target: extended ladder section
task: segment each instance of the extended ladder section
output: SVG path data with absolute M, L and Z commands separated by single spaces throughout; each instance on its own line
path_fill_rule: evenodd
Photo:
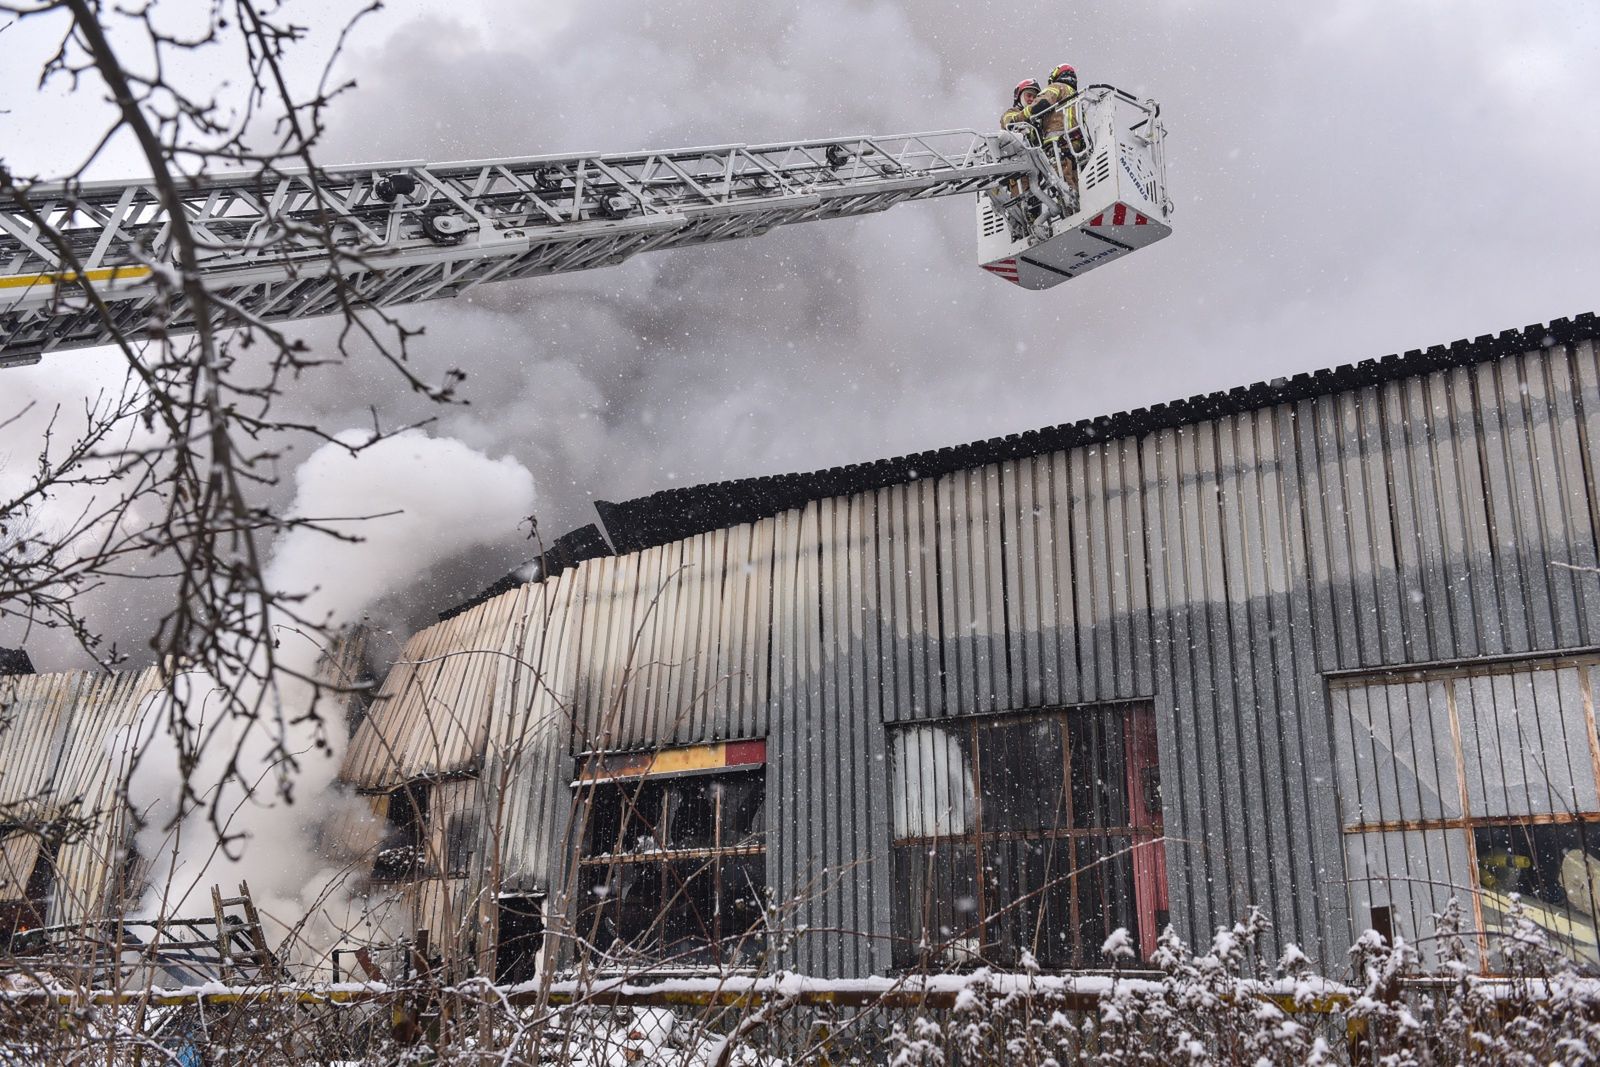
M 1041 155 L 1010 134 L 959 131 L 613 155 L 581 154 L 438 164 L 407 162 L 288 172 L 204 176 L 185 186 L 178 205 L 199 246 L 201 281 L 230 313 L 218 326 L 303 319 L 361 306 L 394 306 L 457 295 L 480 283 L 568 272 L 615 264 L 642 252 L 756 236 L 782 225 L 878 212 L 901 202 L 979 192 L 1011 177 L 1037 172 Z M 168 211 L 158 188 L 146 181 L 30 187 L 0 208 L 0 366 L 33 363 L 45 351 L 107 344 L 119 335 L 138 341 L 149 329 L 192 330 L 193 316 L 180 299 L 166 306 L 154 280 L 175 264 Z M 80 281 L 84 279 L 110 315 L 94 308 Z

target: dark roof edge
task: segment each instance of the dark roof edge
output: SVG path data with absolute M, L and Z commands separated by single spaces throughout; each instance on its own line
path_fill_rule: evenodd
M 617 554 L 629 553 L 717 529 L 752 522 L 821 499 L 867 491 L 1003 461 L 1031 457 L 1113 439 L 1143 436 L 1152 432 L 1490 360 L 1533 350 L 1600 338 L 1600 322 L 1593 311 L 1549 323 L 1363 361 L 1038 430 L 892 458 L 810 472 L 758 477 L 667 490 L 622 502 L 596 501 L 596 508 Z

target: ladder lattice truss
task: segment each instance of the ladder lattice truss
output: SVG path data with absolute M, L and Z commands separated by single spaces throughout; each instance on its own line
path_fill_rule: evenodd
M 298 319 L 335 312 L 347 304 L 391 306 L 454 296 L 477 284 L 612 265 L 638 253 L 754 236 L 781 225 L 876 212 L 902 202 L 975 192 L 1040 168 L 1039 154 L 1005 133 L 985 135 L 968 130 L 630 154 L 546 156 L 433 165 L 416 162 L 203 177 L 185 188 L 180 206 L 201 248 L 201 275 L 208 290 L 232 310 L 227 324 Z M 0 206 L 0 366 L 35 362 L 44 351 L 109 343 L 119 331 L 135 339 L 154 325 L 180 332 L 194 325 L 182 301 L 163 308 L 154 278 L 172 262 L 169 216 L 157 187 L 145 181 L 25 187 Z M 110 323 L 90 305 L 81 278 L 110 309 Z

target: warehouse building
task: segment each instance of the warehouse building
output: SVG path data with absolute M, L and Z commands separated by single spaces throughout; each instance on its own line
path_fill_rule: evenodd
M 1600 323 L 1588 316 L 978 444 L 827 471 L 678 489 L 599 509 L 604 528 L 568 536 L 535 582 L 510 582 L 411 639 L 351 741 L 344 778 L 370 800 L 374 882 L 404 901 L 411 924 L 516 978 L 543 959 L 652 970 L 764 965 L 841 978 L 920 967 L 1097 966 L 1109 931 L 1126 927 L 1143 957 L 1167 923 L 1192 940 L 1260 905 L 1284 942 L 1336 971 L 1355 933 L 1368 926 L 1415 940 L 1454 895 L 1478 932 L 1501 925 L 1514 893 L 1568 952 L 1594 966 L 1600 893 L 1600 745 L 1593 700 L 1600 655 Z
M 1191 938 L 1262 906 L 1285 941 L 1336 968 L 1355 931 L 1371 926 L 1416 939 L 1453 894 L 1477 929 L 1494 929 L 1516 891 L 1573 954 L 1594 961 L 1600 758 L 1592 696 L 1600 633 L 1597 539 L 1600 382 L 1593 316 L 999 440 L 831 471 L 682 489 L 599 509 L 614 552 L 480 603 L 413 639 L 351 756 L 350 781 L 379 795 L 431 783 L 433 833 L 458 854 L 419 901 L 419 921 L 446 927 L 445 901 L 469 898 L 488 841 L 503 893 L 540 899 L 576 943 L 694 966 L 769 958 L 801 971 L 845 977 L 925 964 L 1094 965 L 1109 930 L 1126 926 L 1146 954 L 1167 921 Z

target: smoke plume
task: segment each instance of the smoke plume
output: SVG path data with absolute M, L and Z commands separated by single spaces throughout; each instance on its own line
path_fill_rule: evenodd
M 345 742 L 343 694 L 319 689 L 303 679 L 316 676 L 325 649 L 309 633 L 289 626 L 280 633 L 277 668 L 264 688 L 236 679 L 220 680 L 241 686 L 246 700 L 260 699 L 255 721 L 226 718 L 219 680 L 192 673 L 178 679 L 176 721 L 205 742 L 191 781 L 216 808 L 235 841 L 221 848 L 206 811 L 197 809 L 175 823 L 180 783 L 176 747 L 167 726 L 175 714 L 168 694 L 151 701 L 134 732 L 141 750 L 129 788 L 129 800 L 144 822 L 136 844 L 154 882 L 138 913 L 150 916 L 205 912 L 212 883 L 230 893 L 245 880 L 277 938 L 309 914 L 305 943 L 321 948 L 352 916 L 343 884 L 350 872 L 330 864 L 316 849 L 319 829 L 336 819 L 359 817 L 353 801 L 334 785 Z M 345 433 L 313 454 L 295 473 L 292 515 L 314 520 L 347 540 L 302 527 L 278 542 L 268 572 L 271 589 L 299 599 L 296 613 L 330 631 L 361 621 L 364 612 L 437 561 L 476 548 L 530 514 L 535 500 L 532 476 L 513 459 L 492 459 L 460 443 L 411 431 L 370 444 L 364 432 Z M 293 755 L 293 767 L 273 755 L 282 749 Z M 289 784 L 288 796 L 279 796 L 279 781 Z

